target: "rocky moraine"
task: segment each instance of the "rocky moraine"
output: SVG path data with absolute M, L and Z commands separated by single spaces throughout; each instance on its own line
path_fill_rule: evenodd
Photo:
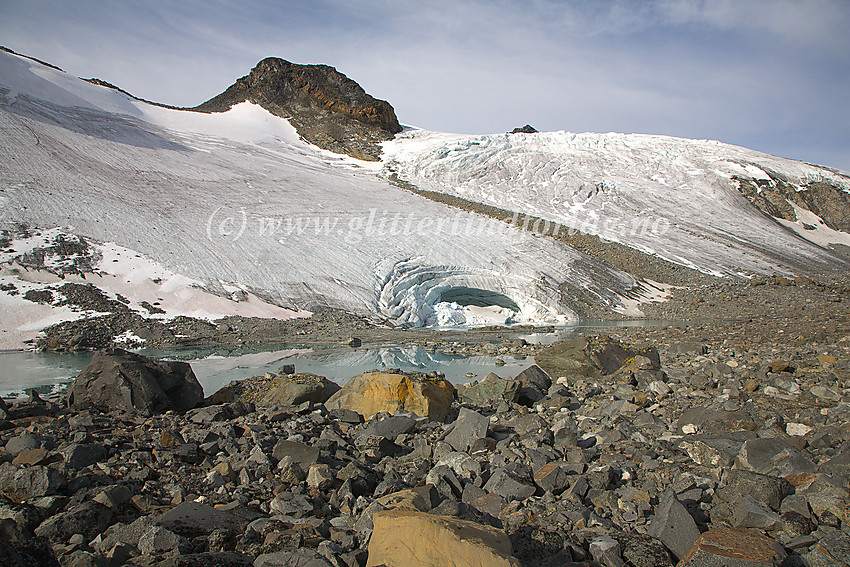
M 497 340 L 434 343 L 444 351 L 528 354 L 528 368 L 515 376 L 492 375 L 464 385 L 450 385 L 437 370 L 414 375 L 386 369 L 355 376 L 344 387 L 292 367 L 232 384 L 205 398 L 188 365 L 153 361 L 116 349 L 99 352 L 63 398 L 47 402 L 35 396 L 3 408 L 0 462 L 0 545 L 8 565 L 253 565 L 257 566 L 500 565 L 708 566 L 847 565 L 850 554 L 848 483 L 850 476 L 850 321 L 844 288 L 771 280 L 740 288 L 747 297 L 776 293 L 799 298 L 808 309 L 789 304 L 765 317 L 665 327 L 617 328 L 544 347 Z M 664 309 L 704 305 L 686 297 Z

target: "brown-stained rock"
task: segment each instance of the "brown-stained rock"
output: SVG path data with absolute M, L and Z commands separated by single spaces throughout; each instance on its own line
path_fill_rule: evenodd
M 354 411 L 362 415 L 367 419 L 382 411 L 393 413 L 399 410 L 410 411 L 420 416 L 439 421 L 444 420 L 450 411 L 455 387 L 445 379 L 433 379 L 410 374 L 379 372 L 367 372 L 355 376 L 338 392 L 329 399 L 325 405 L 330 410 L 342 408 Z
M 490 567 L 519 567 L 519 561 L 511 556 L 512 550 L 509 538 L 503 530 L 451 517 L 434 515 L 417 511 L 400 509 L 376 511 L 373 516 L 374 527 L 370 541 L 367 567 L 377 567 L 381 565 L 427 567 L 456 567 L 474 565 L 486 565 Z
M 703 533 L 688 552 L 681 560 L 677 567 L 770 567 L 779 566 L 787 555 L 779 543 L 765 536 L 754 530 L 739 528 L 719 528 Z

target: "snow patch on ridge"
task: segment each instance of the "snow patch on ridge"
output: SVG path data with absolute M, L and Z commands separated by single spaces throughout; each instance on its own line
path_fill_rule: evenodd
M 840 231 L 835 230 L 828 226 L 821 217 L 810 211 L 802 208 L 794 203 L 790 203 L 793 208 L 797 221 L 792 221 L 776 217 L 776 221 L 793 231 L 801 237 L 822 247 L 827 248 L 833 244 L 838 244 L 850 247 L 850 234 Z

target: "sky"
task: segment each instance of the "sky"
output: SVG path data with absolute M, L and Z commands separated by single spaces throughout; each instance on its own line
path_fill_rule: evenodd
M 262 59 L 271 55 L 299 63 L 323 63 L 336 67 L 377 98 L 389 100 L 402 123 L 439 131 L 479 134 L 501 132 L 529 123 L 541 131 L 646 133 L 715 140 L 850 171 L 850 0 L 427 0 L 312 0 L 302 1 L 258 0 L 0 0 L 0 45 L 49 62 L 77 76 L 101 78 L 141 98 L 178 106 L 194 106 L 220 93 Z

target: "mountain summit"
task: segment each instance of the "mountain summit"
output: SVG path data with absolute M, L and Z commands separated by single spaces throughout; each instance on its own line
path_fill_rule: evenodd
M 246 76 L 241 78 L 221 94 L 191 110 L 205 112 L 225 112 L 236 104 L 247 101 L 258 104 L 273 114 L 288 119 L 304 139 L 322 148 L 339 153 L 345 153 L 357 158 L 375 161 L 380 155 L 379 142 L 389 139 L 402 130 L 393 108 L 388 102 L 376 99 L 368 94 L 354 81 L 328 65 L 300 65 L 278 58 L 265 58 Z

